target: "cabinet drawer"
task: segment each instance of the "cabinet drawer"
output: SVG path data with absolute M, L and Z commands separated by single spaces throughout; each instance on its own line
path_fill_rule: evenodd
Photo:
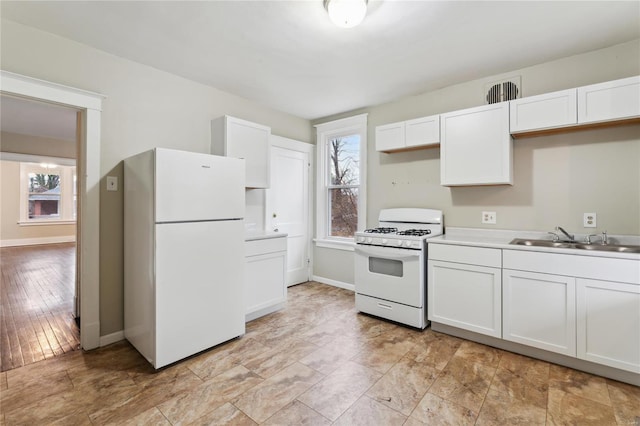
M 503 250 L 503 268 L 508 269 L 520 270 L 586 278 L 623 282 L 633 284 L 640 284 L 640 268 L 637 260 L 575 255 L 566 255 L 558 253 L 533 252 L 521 250 Z
M 410 325 L 417 328 L 423 328 L 425 320 L 421 309 L 388 301 L 385 301 L 356 293 L 355 300 L 356 309 L 360 311 L 375 315 L 384 318 Z
M 245 241 L 245 257 L 261 255 L 274 252 L 285 251 L 287 250 L 287 243 L 285 237 L 280 237 L 276 238 L 270 238 L 258 240 Z
M 476 265 L 488 266 L 498 268 L 502 267 L 502 257 L 500 249 L 496 249 L 477 247 L 442 244 L 437 244 L 430 243 L 428 246 L 428 257 L 429 259 Z

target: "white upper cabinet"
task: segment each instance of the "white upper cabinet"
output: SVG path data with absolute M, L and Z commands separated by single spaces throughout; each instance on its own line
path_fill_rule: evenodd
M 246 188 L 268 188 L 270 183 L 270 141 L 271 131 L 269 127 L 229 116 L 224 116 L 212 121 L 211 126 L 211 154 L 245 159 L 246 177 Z
M 405 122 L 398 122 L 375 127 L 375 136 L 376 150 L 379 151 L 387 152 L 401 149 L 405 147 Z
M 433 146 L 440 143 L 440 115 L 433 115 L 435 116 L 424 117 L 401 122 L 388 124 L 376 127 L 376 151 L 391 152 Z
M 440 147 L 441 157 L 441 185 L 448 186 L 513 184 L 512 173 L 513 166 L 512 155 L 512 140 L 509 129 L 509 102 L 502 102 L 494 104 L 447 113 L 441 115 L 441 133 L 442 139 Z
M 628 78 L 577 88 L 578 106 L 578 123 L 581 124 L 623 120 L 627 119 L 640 117 L 640 76 Z
M 577 89 L 570 89 L 561 91 L 523 98 L 510 101 L 510 131 L 515 134 L 517 133 L 538 130 L 553 129 L 577 125 Z

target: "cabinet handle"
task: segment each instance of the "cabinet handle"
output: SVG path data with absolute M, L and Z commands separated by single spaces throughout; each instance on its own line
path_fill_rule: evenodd
M 393 309 L 392 306 L 380 303 L 377 303 L 378 307 L 385 309 L 391 310 Z

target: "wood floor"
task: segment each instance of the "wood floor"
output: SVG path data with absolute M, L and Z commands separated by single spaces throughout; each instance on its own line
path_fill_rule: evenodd
M 0 425 L 99 425 L 106 424 L 129 425 L 331 425 L 355 426 L 488 425 L 640 425 L 640 388 L 435 332 L 430 329 L 415 330 L 358 313 L 355 309 L 353 292 L 312 282 L 289 288 L 287 308 L 248 323 L 244 336 L 157 371 L 126 341 L 88 352 L 76 351 L 58 357 L 0 373 Z
M 58 244 L 0 248 L 0 371 L 9 370 L 79 349 L 79 331 L 74 319 L 75 255 L 75 243 Z

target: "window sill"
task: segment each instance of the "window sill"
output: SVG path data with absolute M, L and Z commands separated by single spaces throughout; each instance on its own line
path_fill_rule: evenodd
M 19 221 L 18 224 L 20 226 L 37 226 L 58 225 L 75 225 L 77 221 L 73 220 L 41 220 L 39 221 Z
M 317 247 L 348 251 L 354 251 L 355 247 L 355 242 L 347 240 L 342 241 L 338 240 L 322 239 L 315 239 L 313 240 Z

